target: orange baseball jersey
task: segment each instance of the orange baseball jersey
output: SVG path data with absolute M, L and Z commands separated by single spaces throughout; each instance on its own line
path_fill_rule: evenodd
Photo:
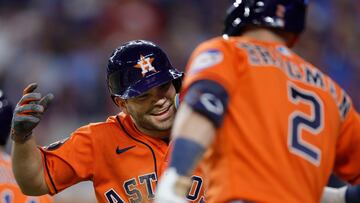
M 46 195 L 38 197 L 26 196 L 22 193 L 15 180 L 11 167 L 11 158 L 8 154 L 1 152 L 0 153 L 0 202 L 3 203 L 53 203 L 52 198 L 48 195 Z
M 259 41 L 242 37 L 231 37 L 227 39 L 219 37 L 203 43 L 195 50 L 188 64 L 183 93 L 197 81 L 206 79 L 214 81 L 223 86 L 230 96 L 222 127 L 218 128 L 216 137 L 205 156 L 205 175 L 208 179 L 207 202 L 226 202 L 239 199 L 255 202 L 318 203 L 329 176 L 332 171 L 342 178 L 352 183 L 360 183 L 360 119 L 358 114 L 354 109 L 348 96 L 335 82 L 312 65 L 281 44 Z
M 122 113 L 116 116 L 109 117 L 106 122 L 90 124 L 80 128 L 73 133 L 69 139 L 55 143 L 49 146 L 41 149 L 43 156 L 45 178 L 51 194 L 57 193 L 70 186 L 82 181 L 92 180 L 98 202 L 102 203 L 145 202 L 151 202 L 154 198 L 156 183 L 167 165 L 168 160 L 167 155 L 169 147 L 165 141 L 144 134 L 139 131 L 134 124 L 130 116 Z M 202 179 L 200 176 L 193 176 L 193 188 L 189 193 L 188 198 L 190 202 L 201 202 L 203 198 Z

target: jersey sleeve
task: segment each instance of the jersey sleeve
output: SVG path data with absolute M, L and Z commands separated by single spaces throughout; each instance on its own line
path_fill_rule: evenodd
M 71 186 L 81 181 L 90 180 L 92 179 L 94 168 L 94 153 L 93 142 L 91 138 L 91 129 L 89 126 L 85 126 L 75 131 L 69 138 L 52 144 L 47 147 L 40 148 L 42 153 L 44 172 L 45 179 L 51 194 L 55 194 L 70 186 Z
M 235 67 L 241 63 L 237 54 L 237 50 L 226 40 L 222 38 L 217 38 L 205 42 L 199 45 L 192 54 L 189 61 L 187 65 L 184 83 L 183 88 L 182 97 L 191 85 L 200 80 L 211 80 L 217 83 L 223 87 L 227 92 L 231 92 L 235 86 L 237 79 L 236 69 Z
M 336 158 L 334 167 L 334 171 L 336 175 L 350 183 L 355 184 L 360 184 L 360 162 L 359 164 L 360 158 L 360 117 L 358 113 L 351 105 L 348 114 L 343 122 L 341 129 L 340 134 L 338 138 L 336 149 Z

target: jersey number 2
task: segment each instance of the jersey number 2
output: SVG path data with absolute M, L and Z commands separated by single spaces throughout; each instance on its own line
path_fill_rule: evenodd
M 288 143 L 289 149 L 291 152 L 303 158 L 313 164 L 319 166 L 321 159 L 321 150 L 317 147 L 303 140 L 302 133 L 305 130 L 314 136 L 320 133 L 323 129 L 323 123 L 324 117 L 322 100 L 313 92 L 302 89 L 290 83 L 289 82 L 288 89 L 289 99 L 293 104 L 299 105 L 299 103 L 303 103 L 309 105 L 311 109 L 311 113 L 312 114 L 308 115 L 301 111 L 297 110 L 291 113 L 289 117 Z

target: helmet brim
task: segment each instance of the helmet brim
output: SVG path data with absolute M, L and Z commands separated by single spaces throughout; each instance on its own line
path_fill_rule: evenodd
M 118 96 L 123 99 L 128 99 L 136 97 L 148 91 L 152 88 L 157 87 L 177 79 L 180 79 L 184 76 L 183 72 L 181 72 L 175 69 L 169 69 L 168 71 L 164 71 L 154 72 L 153 74 L 146 76 L 142 79 L 131 85 L 120 95 L 116 95 L 114 96 Z

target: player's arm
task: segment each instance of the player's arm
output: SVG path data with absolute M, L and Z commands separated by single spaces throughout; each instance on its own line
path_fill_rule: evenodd
M 216 129 L 221 126 L 225 112 L 227 108 L 228 99 L 228 95 L 225 89 L 219 84 L 213 81 L 207 80 L 201 80 L 194 83 L 189 89 L 185 97 L 185 101 L 181 105 L 177 114 L 172 133 L 174 144 L 169 167 L 160 181 L 157 191 L 157 202 L 186 202 L 185 198 L 185 194 L 188 190 L 190 177 L 206 149 L 213 141 L 216 133 Z
M 50 193 L 49 192 L 44 178 L 43 171 L 43 167 L 41 153 L 37 148 L 34 138 L 30 138 L 29 140 L 24 143 L 18 143 L 14 142 L 12 152 L 13 171 L 17 182 L 23 193 L 27 195 L 36 196 Z
M 326 187 L 323 194 L 321 203 L 356 203 L 360 202 L 360 185 L 356 186 L 352 186 L 351 185 L 340 188 L 334 188 Z
M 47 108 L 50 102 L 53 98 L 53 94 L 49 94 L 44 97 L 42 97 L 40 93 L 32 92 L 36 89 L 37 85 L 33 83 L 26 87 L 23 93 L 23 96 L 20 100 L 15 109 L 12 122 L 11 137 L 13 141 L 12 156 L 12 165 L 15 178 L 23 193 L 27 195 L 37 196 L 50 193 L 44 178 L 42 159 L 41 153 L 37 146 L 32 134 L 32 131 L 40 121 L 43 114 Z

